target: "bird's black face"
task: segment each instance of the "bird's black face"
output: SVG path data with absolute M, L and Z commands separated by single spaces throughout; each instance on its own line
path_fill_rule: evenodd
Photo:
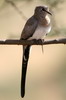
M 35 14 L 39 16 L 40 14 L 40 16 L 44 16 L 44 17 L 48 14 L 52 15 L 51 12 L 50 12 L 48 7 L 46 6 L 37 6 L 35 10 Z

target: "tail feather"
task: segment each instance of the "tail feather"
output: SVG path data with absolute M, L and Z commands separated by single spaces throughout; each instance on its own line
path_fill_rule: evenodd
M 30 46 L 29 45 L 27 46 L 23 46 L 23 56 L 22 67 L 22 71 L 21 84 L 21 97 L 24 97 L 25 93 L 25 87 L 26 77 L 27 67 L 29 56 Z

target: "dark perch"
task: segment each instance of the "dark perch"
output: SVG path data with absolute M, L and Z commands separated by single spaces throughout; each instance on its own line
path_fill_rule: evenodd
M 41 43 L 41 41 L 37 40 L 38 41 L 32 40 L 20 40 L 10 39 L 3 41 L 5 40 L 0 40 L 0 45 L 42 45 L 55 44 L 66 44 L 66 38 L 63 38 L 59 39 L 47 40 Z

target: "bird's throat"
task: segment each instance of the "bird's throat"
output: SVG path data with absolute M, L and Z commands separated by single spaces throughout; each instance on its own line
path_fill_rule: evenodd
M 44 19 L 43 17 L 40 22 L 40 24 L 44 26 L 44 27 L 48 27 L 50 24 L 50 19 L 48 15 L 46 15 Z

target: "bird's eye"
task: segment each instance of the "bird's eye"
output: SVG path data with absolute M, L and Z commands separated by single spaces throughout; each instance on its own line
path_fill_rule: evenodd
M 43 7 L 42 10 L 43 11 L 45 11 Z

